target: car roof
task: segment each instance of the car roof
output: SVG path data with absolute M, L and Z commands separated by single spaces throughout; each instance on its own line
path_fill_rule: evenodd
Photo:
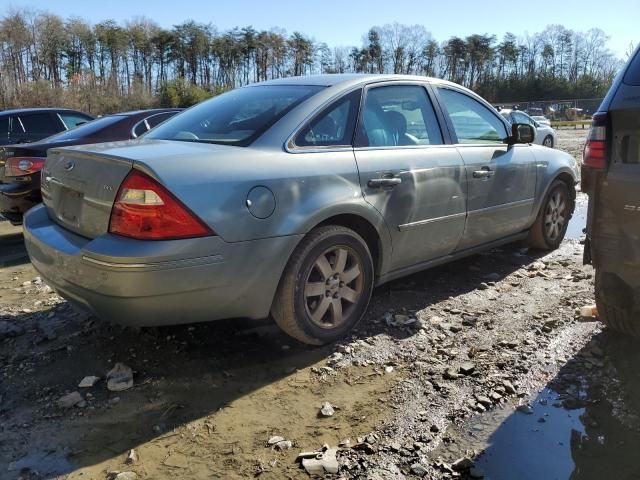
M 182 108 L 159 108 L 155 109 L 147 109 L 119 112 L 104 116 L 112 116 L 116 115 L 123 116 L 132 116 L 142 114 L 166 113 L 169 112 L 179 112 L 183 110 Z
M 0 116 L 4 115 L 25 113 L 29 113 L 46 112 L 50 111 L 55 112 L 72 112 L 79 113 L 84 115 L 91 116 L 91 115 L 85 113 L 74 109 L 66 108 L 44 107 L 33 107 L 29 108 L 23 108 L 4 110 L 0 110 Z
M 425 81 L 431 83 L 435 83 L 446 84 L 460 88 L 464 88 L 457 84 L 437 78 L 413 75 L 395 74 L 326 74 L 322 75 L 315 75 L 291 77 L 275 79 L 248 85 L 246 88 L 265 85 L 303 85 L 333 87 L 331 86 L 341 85 L 347 87 L 351 85 L 357 85 L 375 82 L 388 81 Z

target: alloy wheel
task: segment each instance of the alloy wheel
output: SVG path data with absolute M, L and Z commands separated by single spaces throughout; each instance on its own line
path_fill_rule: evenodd
M 317 326 L 324 329 L 333 329 L 348 321 L 363 291 L 363 274 L 362 261 L 354 250 L 346 246 L 333 246 L 318 256 L 310 270 L 304 285 L 305 307 L 311 321 Z
M 546 237 L 552 242 L 556 240 L 563 232 L 567 217 L 566 213 L 567 207 L 567 200 L 561 190 L 557 190 L 550 195 L 550 196 L 545 209 L 544 226 Z

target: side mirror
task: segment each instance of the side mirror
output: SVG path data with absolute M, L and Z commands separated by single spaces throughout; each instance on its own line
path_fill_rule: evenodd
M 512 134 L 509 140 L 508 144 L 525 143 L 533 143 L 535 136 L 535 131 L 534 127 L 528 124 L 522 124 L 514 123 L 512 126 Z

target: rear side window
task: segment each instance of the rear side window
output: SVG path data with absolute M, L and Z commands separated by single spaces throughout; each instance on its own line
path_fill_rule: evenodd
M 447 88 L 438 88 L 439 92 L 452 124 L 457 137 L 460 144 L 475 144 L 502 143 L 507 138 L 508 134 L 504 123 L 484 105 L 467 95 Z
M 0 117 L 0 136 L 3 135 L 6 137 L 7 133 L 8 135 L 9 127 L 9 117 L 7 116 L 2 116 L 4 117 Z
M 15 134 L 20 134 L 25 132 L 19 119 L 17 116 L 12 116 L 14 117 L 10 117 L 10 126 L 9 124 L 10 133 Z
M 142 120 L 134 126 L 133 131 L 134 136 L 138 137 L 173 116 L 178 112 L 166 112 L 152 115 Z
M 635 55 L 631 61 L 627 70 L 624 76 L 623 83 L 633 86 L 640 86 L 640 48 L 636 51 Z
M 85 117 L 80 115 L 76 113 L 66 112 L 59 112 L 60 117 L 67 128 L 68 129 L 72 129 L 91 120 L 91 118 Z
M 530 117 L 520 112 L 514 112 L 513 114 L 515 121 L 515 123 L 526 124 L 534 126 L 534 125 Z
M 47 113 L 43 113 L 39 114 L 21 115 L 19 117 L 26 133 L 33 134 L 51 134 L 56 133 L 61 130 L 57 124 L 56 124 L 53 116 Z
M 164 113 L 156 114 L 146 119 L 149 129 L 153 128 L 176 114 L 178 112 L 168 112 Z
M 51 137 L 50 140 L 61 141 L 74 140 L 84 138 L 108 138 L 116 135 L 120 131 L 117 124 L 123 120 L 126 120 L 127 116 L 113 115 L 96 119 L 79 126 L 71 130 L 65 131 Z M 124 134 L 121 139 L 127 138 Z
M 332 104 L 310 122 L 298 135 L 295 140 L 295 145 L 301 147 L 351 146 L 357 113 L 361 94 L 361 90 L 356 91 L 346 95 Z
M 136 137 L 138 137 L 143 134 L 147 132 L 149 129 L 146 118 L 142 120 L 134 127 L 133 132 Z

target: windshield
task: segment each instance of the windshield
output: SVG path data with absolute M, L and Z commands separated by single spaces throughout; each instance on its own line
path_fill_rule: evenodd
M 118 122 L 127 117 L 120 115 L 112 115 L 110 116 L 102 117 L 81 125 L 70 130 L 56 134 L 47 138 L 46 141 L 69 141 L 77 139 L 90 137 L 95 138 L 100 138 L 100 131 Z
M 144 136 L 149 139 L 175 140 L 247 146 L 293 108 L 325 87 L 301 85 L 264 85 L 260 86 L 242 88 L 217 96 L 194 107 L 168 120 Z

